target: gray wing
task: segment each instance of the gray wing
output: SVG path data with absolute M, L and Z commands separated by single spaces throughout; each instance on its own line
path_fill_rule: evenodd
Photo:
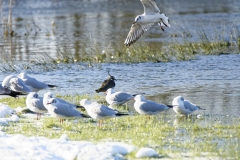
M 68 102 L 63 99 L 59 98 L 56 99 L 61 103 L 65 103 L 63 104 L 70 106 L 68 107 L 76 108 L 76 105 L 73 104 Z
M 68 106 L 68 105 L 61 103 L 57 102 L 57 103 L 53 105 L 57 107 L 54 109 L 54 111 L 55 113 L 61 115 L 68 117 L 81 117 L 82 113 L 75 109 L 72 109 L 74 108 Z
M 130 99 L 134 97 L 130 94 L 123 92 L 117 92 L 111 96 L 114 96 L 112 97 L 113 99 L 111 100 L 115 101 L 122 102 Z
M 97 112 L 99 116 L 105 117 L 110 116 L 115 116 L 116 113 L 119 113 L 117 111 L 110 108 L 104 105 L 100 105 L 99 108 L 98 112 Z
M 160 9 L 158 8 L 156 3 L 152 0 L 139 0 L 141 1 L 144 8 L 144 14 L 151 14 L 160 13 Z
M 27 78 L 29 79 L 24 79 L 22 80 L 26 83 L 25 84 L 30 86 L 34 88 L 40 89 L 44 89 L 48 87 L 48 85 L 42 82 L 41 82 L 34 78 L 30 77 Z
M 140 109 L 146 112 L 159 112 L 167 109 L 169 108 L 165 105 L 156 103 L 157 102 L 149 101 L 144 102 L 146 103 L 142 103 L 142 106 L 141 104 Z
M 184 107 L 189 110 L 193 112 L 194 111 L 199 109 L 199 107 L 186 100 L 184 100 Z
M 44 107 L 43 102 L 43 97 L 39 97 L 38 99 L 34 98 L 32 103 L 33 105 L 34 106 L 40 110 L 48 110 Z
M 135 23 L 133 23 L 130 30 L 124 43 L 125 45 L 129 46 L 138 40 L 144 33 L 145 32 L 155 23 L 151 23 L 143 25 L 142 25 L 138 22 Z

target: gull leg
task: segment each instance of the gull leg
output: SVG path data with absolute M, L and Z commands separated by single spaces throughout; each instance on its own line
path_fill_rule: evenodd
M 164 28 L 161 26 L 160 25 L 160 29 L 164 32 Z

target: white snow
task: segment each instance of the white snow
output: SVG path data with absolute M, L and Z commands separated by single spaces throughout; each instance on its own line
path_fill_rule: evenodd
M 128 154 L 136 150 L 135 146 L 120 142 L 99 142 L 95 144 L 91 142 L 83 141 L 74 141 L 70 140 L 67 134 L 63 134 L 59 139 L 49 139 L 45 137 L 38 137 L 34 136 L 30 137 L 27 137 L 21 134 L 11 135 L 6 134 L 0 130 L 0 159 L 2 160 L 17 159 L 15 160 L 28 159 L 34 159 L 41 160 L 46 159 L 69 160 L 77 159 L 78 160 L 96 160 L 94 159 L 103 160 L 107 159 L 110 160 L 120 160 L 125 159 L 124 155 Z M 15 122 L 19 121 L 19 117 L 13 114 L 15 111 L 8 106 L 0 103 L 0 124 L 6 124 L 10 121 Z M 141 148 L 136 155 L 136 157 L 150 157 L 158 155 L 154 149 L 148 148 Z
M 94 159 L 113 159 L 117 157 L 121 157 L 135 150 L 136 147 L 124 143 L 118 142 L 109 142 L 94 144 L 90 142 L 84 141 L 77 141 L 65 140 L 68 139 L 67 135 L 62 135 L 60 139 L 50 139 L 43 137 L 27 137 L 23 135 L 19 134 L 15 135 L 8 135 L 0 131 L 0 147 L 1 159 L 61 159 L 74 159 L 74 158 L 87 160 Z
M 12 109 L 8 106 L 1 103 L 0 104 L 0 118 L 5 118 L 5 117 L 10 115 L 15 111 Z
M 158 155 L 158 154 L 154 149 L 150 148 L 140 148 L 138 152 L 137 152 L 135 156 L 138 158 L 151 157 L 157 157 Z
M 9 121 L 15 122 L 19 121 L 19 117 L 16 115 L 12 115 L 14 112 L 15 111 L 8 106 L 0 103 L 0 124 L 8 124 Z

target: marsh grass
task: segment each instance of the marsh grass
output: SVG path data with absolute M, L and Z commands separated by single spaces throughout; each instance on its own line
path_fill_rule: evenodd
M 183 39 L 181 42 L 174 41 L 169 43 L 155 42 L 148 43 L 144 43 L 138 42 L 129 47 L 127 47 L 122 44 L 111 44 L 105 47 L 93 46 L 90 47 L 84 46 L 81 47 L 81 57 L 73 58 L 72 53 L 67 51 L 61 52 L 61 55 L 57 58 L 58 62 L 68 63 L 78 62 L 99 63 L 127 63 L 150 62 L 161 62 L 176 61 L 189 60 L 194 58 L 198 54 L 206 55 L 213 54 L 239 53 L 240 43 L 240 33 L 238 27 L 233 27 L 230 31 L 225 29 L 216 30 L 209 36 L 204 29 L 199 29 L 197 32 L 198 41 L 194 42 L 190 40 L 193 34 L 188 29 L 184 30 L 182 34 L 180 34 Z
M 239 54 L 240 48 L 240 32 L 237 27 L 233 27 L 231 30 L 221 29 L 219 30 L 215 29 L 211 35 L 208 35 L 204 29 L 199 29 L 194 36 L 195 36 L 198 41 L 192 41 L 191 38 L 194 35 L 189 30 L 183 30 L 181 34 L 177 35 L 181 37 L 182 41 L 175 41 L 175 36 L 171 35 L 172 41 L 168 43 L 158 42 L 144 43 L 138 42 L 129 47 L 124 46 L 122 43 L 112 43 L 105 46 L 94 45 L 92 46 L 87 46 L 76 41 L 76 48 L 74 49 L 66 44 L 60 44 L 56 45 L 57 51 L 56 57 L 52 57 L 46 53 L 42 55 L 31 55 L 35 58 L 31 61 L 15 64 L 14 62 L 7 60 L 2 56 L 0 68 L 0 72 L 19 72 L 23 70 L 38 71 L 48 71 L 58 69 L 60 64 L 72 64 L 87 65 L 88 67 L 92 67 L 97 64 L 106 63 L 128 63 L 151 62 L 158 62 L 181 61 L 189 60 L 194 59 L 196 55 L 216 55 L 228 53 L 234 53 Z M 71 40 L 69 40 L 72 44 Z
M 110 141 L 116 141 L 125 142 L 139 147 L 149 147 L 153 148 L 161 155 L 166 158 L 179 158 L 179 159 L 199 157 L 205 158 L 216 157 L 235 159 L 239 158 L 240 127 L 239 118 L 231 118 L 223 116 L 216 117 L 203 115 L 201 119 L 198 119 L 195 114 L 187 118 L 183 117 L 176 117 L 171 111 L 167 111 L 159 114 L 160 115 L 149 117 L 136 114 L 119 118 L 108 119 L 104 121 L 103 125 L 100 127 L 97 126 L 97 122 L 91 119 L 66 120 L 61 126 L 58 119 L 53 118 L 46 114 L 39 121 L 26 115 L 30 114 L 19 114 L 20 118 L 20 122 L 14 123 L 9 123 L 9 125 L 0 127 L 2 130 L 9 134 L 22 134 L 28 136 L 44 136 L 50 138 L 59 138 L 63 134 L 67 134 L 70 140 L 90 141 L 94 143 Z M 20 97 L 19 99 L 9 98 L 0 99 L 0 102 L 7 104 L 13 108 L 20 106 L 25 107 L 25 97 Z M 82 98 L 89 98 L 88 95 L 74 95 L 73 97 L 69 96 L 61 97 L 67 100 L 75 100 L 79 101 Z M 136 152 L 135 152 L 125 156 L 130 159 L 134 158 Z M 118 108 L 119 110 L 125 111 L 123 106 Z M 90 97 L 98 99 L 100 97 L 96 95 L 96 97 Z M 217 122 L 212 120 L 218 118 Z M 228 123 L 223 122 L 228 121 Z

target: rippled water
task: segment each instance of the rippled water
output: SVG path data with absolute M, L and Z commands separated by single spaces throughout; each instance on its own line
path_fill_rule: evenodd
M 103 50 L 112 45 L 110 44 L 122 44 L 124 41 L 132 23 L 137 15 L 143 13 L 143 7 L 139 0 L 133 0 L 129 1 L 121 0 L 116 1 L 106 0 L 88 0 L 70 1 L 66 0 L 56 1 L 41 0 L 31 1 L 24 0 L 22 1 L 14 1 L 12 9 L 13 23 L 12 28 L 14 32 L 13 37 L 5 37 L 3 33 L 4 31 L 4 25 L 1 25 L 0 30 L 1 35 L 0 47 L 2 58 L 21 61 L 26 61 L 34 59 L 36 55 L 43 55 L 47 54 L 55 58 L 61 49 L 61 52 L 64 49 L 70 54 L 76 57 L 80 57 L 83 48 L 90 49 L 96 47 Z M 167 28 L 163 33 L 157 25 L 153 27 L 139 40 L 146 42 L 164 42 L 183 41 L 182 36 L 184 32 L 190 32 L 191 36 L 187 39 L 195 41 L 199 40 L 198 31 L 204 29 L 207 34 L 215 40 L 218 34 L 222 34 L 229 38 L 229 34 L 234 34 L 233 27 L 235 26 L 239 28 L 240 22 L 236 19 L 240 19 L 240 1 L 236 0 L 196 0 L 198 1 L 182 0 L 178 1 L 172 0 L 157 0 L 156 2 L 162 12 L 163 12 L 171 19 L 171 28 Z M 4 0 L 2 6 L 4 19 L 7 20 L 8 10 L 8 1 Z M 176 37 L 171 37 L 171 35 L 179 35 Z
M 108 77 L 107 71 L 110 70 L 110 72 L 117 80 L 115 90 L 118 91 L 124 91 L 134 93 L 145 93 L 145 96 L 153 100 L 167 104 L 171 104 L 173 98 L 179 95 L 183 96 L 194 103 L 207 109 L 205 112 L 206 114 L 229 115 L 239 116 L 240 110 L 239 106 L 240 102 L 240 56 L 236 54 L 226 54 L 228 55 L 210 56 L 199 56 L 194 60 L 182 62 L 154 63 L 122 64 L 103 64 L 92 68 L 82 65 L 59 65 L 59 69 L 51 72 L 41 73 L 30 73 L 31 76 L 49 83 L 60 86 L 52 91 L 56 94 L 66 95 L 73 94 L 88 94 L 90 95 L 95 94 L 95 90 L 101 85 L 102 81 Z M 10 73 L 1 73 L 0 78 L 1 80 Z M 40 91 L 41 95 L 47 91 Z
M 175 96 L 181 95 L 206 109 L 206 113 L 239 115 L 240 89 L 240 68 L 239 63 L 240 59 L 239 55 L 229 54 L 217 56 L 198 56 L 194 60 L 182 62 L 154 63 L 120 64 L 96 64 L 93 68 L 89 67 L 84 64 L 60 64 L 56 70 L 42 73 L 33 70 L 30 75 L 36 78 L 60 86 L 52 92 L 60 94 L 93 94 L 95 89 L 99 87 L 104 79 L 108 78 L 107 69 L 117 78 L 116 90 L 121 90 L 136 93 L 142 93 L 154 100 L 165 103 L 170 103 Z M 15 63 L 26 62 L 35 58 L 36 55 L 43 55 L 47 54 L 56 58 L 59 49 L 66 48 L 68 52 L 77 57 L 81 56 L 81 47 L 90 48 L 96 46 L 103 50 L 112 44 L 123 43 L 131 25 L 136 15 L 142 14 L 143 10 L 142 6 L 139 0 L 126 1 L 122 0 L 115 1 L 107 0 L 91 0 L 69 1 L 65 0 L 59 1 L 38 0 L 34 1 L 14 1 L 13 8 L 13 25 L 14 37 L 4 37 L 4 25 L 0 27 L 1 38 L 0 43 L 1 57 Z M 228 37 L 233 33 L 233 27 L 240 27 L 240 1 L 236 0 L 204 0 L 198 1 L 182 0 L 178 1 L 170 0 L 158 0 L 156 1 L 160 8 L 171 20 L 171 28 L 167 28 L 164 33 L 156 26 L 153 27 L 139 40 L 146 43 L 157 42 L 161 41 L 166 42 L 182 41 L 182 33 L 188 31 L 192 36 L 187 38 L 192 41 L 199 41 L 198 31 L 204 29 L 209 36 L 215 37 L 216 30 Z M 8 9 L 8 1 L 3 1 L 3 15 L 6 20 Z M 19 74 L 17 73 L 1 73 L 0 78 L 1 79 L 10 74 Z M 170 35 L 180 34 L 177 38 Z

